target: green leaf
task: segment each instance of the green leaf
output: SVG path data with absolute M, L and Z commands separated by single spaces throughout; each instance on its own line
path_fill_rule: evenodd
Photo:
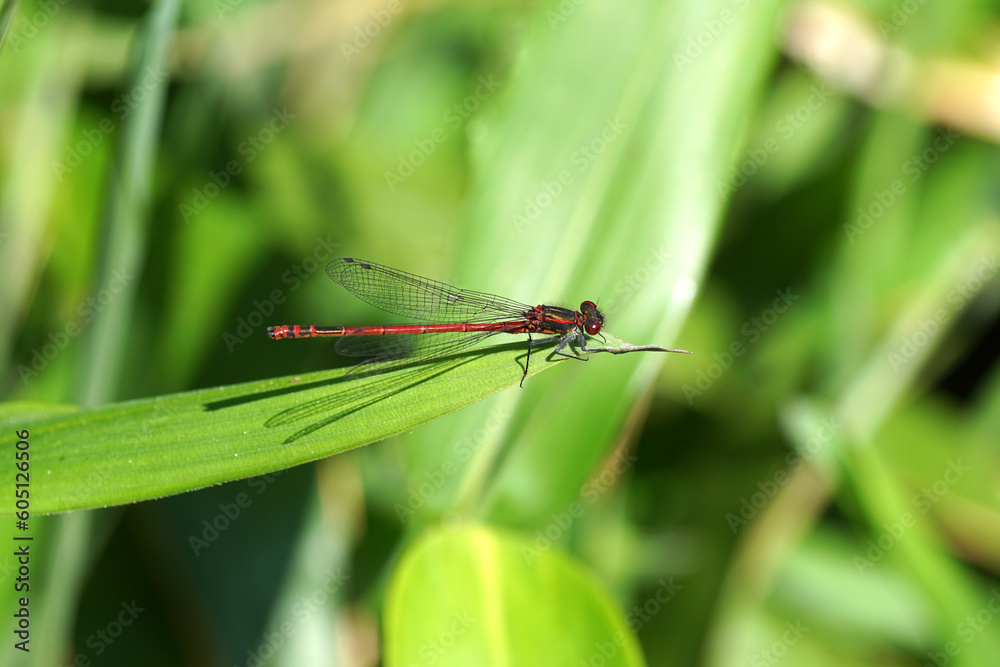
M 119 100 L 124 100 L 127 115 L 122 127 L 122 138 L 111 175 L 104 213 L 102 254 L 96 284 L 113 295 L 85 336 L 88 351 L 84 358 L 80 395 L 84 404 L 97 405 L 116 396 L 125 362 L 124 348 L 138 292 L 138 276 L 143 268 L 154 169 L 169 77 L 169 52 L 180 4 L 178 0 L 160 0 L 146 19 L 133 59 L 129 91 Z
M 557 551 L 513 534 L 476 525 L 428 532 L 405 553 L 395 571 L 387 598 L 385 650 L 387 666 L 419 664 L 454 665 L 645 665 L 634 634 L 625 626 L 624 616 L 592 576 Z
M 0 444 L 12 452 L 17 430 L 29 429 L 33 511 L 42 514 L 140 501 L 268 472 L 308 462 L 389 437 L 482 399 L 521 380 L 526 346 L 519 341 L 365 377 L 350 376 L 342 369 L 124 402 L 65 414 L 65 406 L 52 407 L 49 415 L 36 404 L 0 407 Z M 563 360 L 551 358 L 544 348 L 531 355 L 529 377 Z M 14 468 L 8 465 L 1 475 L 6 508 L 13 508 Z

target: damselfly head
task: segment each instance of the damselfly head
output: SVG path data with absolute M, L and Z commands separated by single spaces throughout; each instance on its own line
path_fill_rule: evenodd
M 580 312 L 584 318 L 581 324 L 587 334 L 593 336 L 599 333 L 604 323 L 604 316 L 597 308 L 595 303 L 591 301 L 585 301 L 581 303 Z

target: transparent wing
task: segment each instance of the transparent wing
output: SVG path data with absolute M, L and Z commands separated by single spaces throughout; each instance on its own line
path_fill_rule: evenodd
M 397 361 L 406 363 L 434 358 L 456 353 L 472 347 L 498 332 L 457 332 L 426 334 L 402 334 L 371 336 L 349 336 L 338 339 L 335 348 L 336 352 L 345 356 L 366 358 L 365 363 L 386 363 Z
M 401 316 L 434 323 L 489 322 L 521 318 L 531 306 L 495 295 L 463 289 L 363 260 L 351 258 L 341 258 L 331 261 L 326 268 L 326 274 L 334 281 L 362 300 L 387 312 Z

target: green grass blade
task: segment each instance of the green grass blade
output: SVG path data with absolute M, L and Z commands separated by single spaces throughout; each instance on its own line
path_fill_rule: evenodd
M 122 138 L 111 175 L 104 222 L 104 246 L 96 283 L 97 289 L 109 290 L 114 296 L 95 321 L 87 339 L 88 351 L 82 374 L 80 395 L 84 405 L 97 405 L 115 397 L 124 361 L 124 350 L 143 261 L 153 172 L 169 76 L 169 47 L 179 11 L 179 0 L 162 0 L 150 13 L 137 45 L 128 94 L 124 98 L 129 113 L 122 128 Z
M 526 347 L 521 343 L 511 343 L 373 376 L 344 379 L 345 369 L 123 402 L 66 414 L 39 414 L 37 406 L 20 414 L 6 409 L 0 445 L 13 449 L 16 428 L 30 430 L 33 509 L 38 514 L 137 502 L 294 466 L 373 442 L 407 430 L 472 403 L 520 381 Z M 13 508 L 14 469 L 11 465 L 3 473 L 4 508 Z M 558 363 L 537 352 L 531 356 L 530 376 Z

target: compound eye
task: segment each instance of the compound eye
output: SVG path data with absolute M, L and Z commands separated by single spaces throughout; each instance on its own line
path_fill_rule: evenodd
M 602 324 L 598 321 L 591 321 L 586 324 L 585 329 L 586 333 L 591 336 L 595 335 L 600 332 Z
M 587 313 L 588 312 L 592 312 L 596 310 L 596 304 L 593 302 L 588 300 L 581 303 L 580 308 L 581 312 Z

